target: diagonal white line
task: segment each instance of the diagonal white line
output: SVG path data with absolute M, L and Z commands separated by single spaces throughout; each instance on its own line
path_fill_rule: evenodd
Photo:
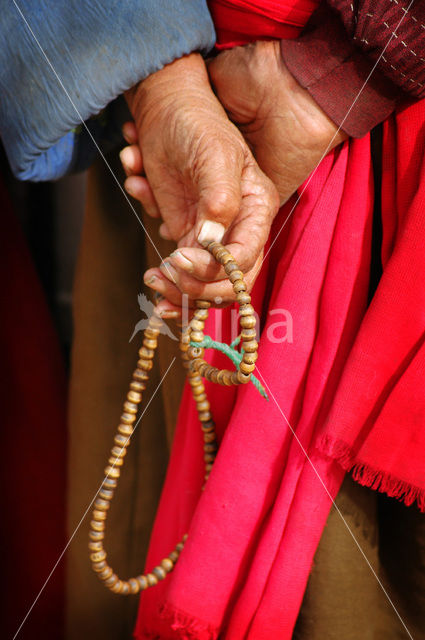
M 265 260 L 286 224 L 294 211 L 300 200 L 315 174 L 322 161 L 326 156 L 330 150 L 333 142 L 340 131 L 359 98 L 364 90 L 376 68 L 394 37 L 397 37 L 397 32 L 408 14 L 415 0 L 411 0 L 407 8 L 408 9 L 403 9 L 404 14 L 391 34 L 389 39 L 357 94 L 337 130 L 328 145 L 317 165 L 310 175 L 307 181 L 298 196 L 294 204 L 265 254 L 256 272 L 255 278 Z
M 160 260 L 164 261 L 154 242 L 136 211 L 128 196 L 123 188 L 96 141 L 67 90 L 49 58 L 40 43 L 17 3 L 16 0 L 12 0 L 12 1 L 38 47 L 57 80 L 70 102 L 81 122 L 110 172 L 112 176 L 144 231 Z
M 361 554 L 397 616 L 410 639 L 414 640 L 414 639 L 402 618 L 383 584 L 370 562 L 360 544 L 333 498 L 321 476 L 308 454 L 305 448 L 299 439 L 295 431 L 289 421 L 257 366 L 256 365 L 256 370 L 263 383 L 285 421 L 306 458 L 331 501 L 333 506 L 337 512 Z
M 77 525 L 46 579 L 44 583 L 29 609 L 12 639 L 15 640 L 20 632 L 30 614 L 43 592 L 53 574 L 69 547 L 72 541 L 91 508 L 99 493 L 105 479 L 109 477 L 109 472 L 105 477 L 96 492 Z M 177 357 L 173 357 L 171 362 L 154 391 L 147 404 L 137 421 L 136 421 L 132 435 L 128 437 L 126 442 L 122 449 L 126 447 L 130 439 L 134 434 L 137 427 L 157 393 L 167 375 L 175 361 Z M 115 463 L 111 465 L 111 469 L 115 468 Z

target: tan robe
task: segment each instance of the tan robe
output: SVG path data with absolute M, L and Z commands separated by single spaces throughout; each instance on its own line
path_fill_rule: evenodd
M 143 316 L 137 304 L 137 294 L 143 290 L 142 275 L 147 266 L 157 265 L 159 260 L 141 227 L 103 163 L 98 163 L 90 172 L 86 213 L 75 288 L 75 328 L 70 396 L 68 514 L 68 530 L 71 535 L 84 516 L 67 553 L 68 586 L 67 601 L 67 640 L 123 640 L 131 637 L 139 598 L 118 596 L 105 589 L 90 568 L 87 548 L 89 515 L 87 509 L 101 481 L 131 373 L 135 365 L 141 332 L 129 343 L 135 325 Z M 128 577 L 142 570 L 152 522 L 164 477 L 183 378 L 176 341 L 162 339 L 147 399 L 176 354 L 177 358 L 139 425 L 125 462 L 124 472 L 108 519 L 106 545 L 109 561 L 120 576 Z M 298 640 L 400 640 L 408 637 L 367 563 L 361 555 L 339 514 L 333 509 L 318 550 L 294 637 Z M 374 569 L 385 582 L 394 601 L 415 640 L 425 639 L 425 519 L 415 508 L 407 509 L 393 500 L 377 501 L 377 495 L 347 479 L 337 499 L 341 512 Z M 154 231 L 158 223 L 144 219 L 162 256 L 167 256 L 170 250 Z

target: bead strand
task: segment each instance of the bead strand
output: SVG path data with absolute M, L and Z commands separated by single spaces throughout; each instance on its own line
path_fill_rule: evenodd
M 153 363 L 158 337 L 163 321 L 154 313 L 145 330 L 138 360 L 123 407 L 123 411 L 105 471 L 105 476 L 95 501 L 90 527 L 89 540 L 90 557 L 94 571 L 110 590 L 118 594 L 135 594 L 162 581 L 174 568 L 187 538 L 187 533 L 169 555 L 161 560 L 150 572 L 125 580 L 120 579 L 106 561 L 107 555 L 103 545 L 106 519 L 135 426 L 136 418 Z M 203 489 L 211 471 L 218 449 L 215 427 L 202 378 L 224 385 L 244 384 L 249 382 L 257 357 L 257 348 L 254 313 L 242 274 L 230 253 L 220 243 L 210 243 L 207 248 L 223 267 L 232 284 L 239 307 L 243 355 L 238 371 L 220 370 L 210 365 L 203 359 L 204 351 L 202 347 L 191 346 L 191 342 L 200 343 L 204 340 L 203 330 L 210 305 L 208 301 L 197 300 L 192 321 L 181 332 L 180 347 L 183 361 L 196 405 L 204 440 L 205 481 Z

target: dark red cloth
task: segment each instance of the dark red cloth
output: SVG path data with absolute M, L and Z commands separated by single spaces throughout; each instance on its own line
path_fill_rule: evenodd
M 0 603 L 1 635 L 5 638 L 13 638 L 63 550 L 66 542 L 65 488 L 66 476 L 66 384 L 64 368 L 57 338 L 42 290 L 20 227 L 13 211 L 4 187 L 0 181 L 0 211 L 2 231 L 0 237 L 1 312 L 0 317 L 0 360 L 2 364 L 0 395 L 2 457 L 0 468 L 1 500 L 1 576 L 3 588 Z M 64 634 L 64 564 L 62 560 L 35 605 L 18 636 L 21 640 L 32 639 L 59 640 Z
M 304 34 L 294 41 L 282 41 L 281 47 L 283 59 L 291 72 L 301 85 L 307 88 L 329 117 L 353 137 L 361 137 L 393 111 L 397 103 L 404 102 L 411 96 L 418 97 L 425 95 L 425 3 L 415 2 L 407 12 L 408 0 L 393 2 L 386 0 L 361 0 L 357 2 L 341 0 L 328 0 L 327 6 L 322 6 L 307 27 Z M 385 53 L 371 75 L 375 62 L 386 46 Z M 392 34 L 402 19 L 395 36 L 390 40 Z

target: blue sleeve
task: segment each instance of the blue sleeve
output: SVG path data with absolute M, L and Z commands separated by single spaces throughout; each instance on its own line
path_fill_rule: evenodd
M 76 157 L 82 157 L 76 148 L 79 125 L 100 111 L 131 86 L 175 59 L 194 51 L 208 52 L 215 43 L 215 32 L 205 0 L 63 0 L 18 0 L 2 3 L 0 30 L 0 134 L 13 171 L 21 180 L 53 180 L 75 168 Z M 91 131 L 103 130 L 98 123 Z

